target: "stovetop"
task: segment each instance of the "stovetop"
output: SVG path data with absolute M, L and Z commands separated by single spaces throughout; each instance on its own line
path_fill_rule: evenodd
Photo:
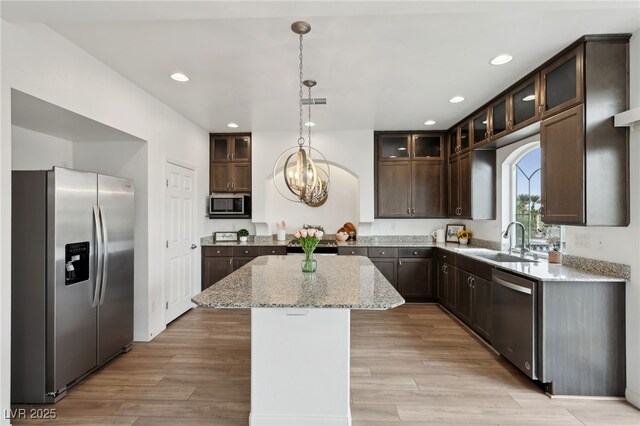
M 331 240 L 327 239 L 323 239 L 318 242 L 318 247 L 336 247 L 337 249 L 337 245 L 336 241 Z M 300 247 L 301 245 L 299 241 L 300 240 L 294 239 L 287 243 L 287 247 Z

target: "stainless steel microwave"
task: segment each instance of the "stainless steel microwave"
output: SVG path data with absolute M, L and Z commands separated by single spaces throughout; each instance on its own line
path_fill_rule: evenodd
M 227 216 L 243 216 L 250 217 L 251 209 L 251 194 L 247 193 L 211 193 L 209 200 L 209 215 L 222 217 Z

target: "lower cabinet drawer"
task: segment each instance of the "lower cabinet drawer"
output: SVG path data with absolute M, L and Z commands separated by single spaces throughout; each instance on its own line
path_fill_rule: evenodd
M 365 247 L 338 247 L 338 255 L 352 255 L 363 256 L 367 256 L 367 248 Z
M 456 254 L 449 251 L 444 250 L 440 249 L 436 249 L 436 259 L 449 264 L 456 265 Z
M 204 257 L 227 257 L 232 256 L 232 247 L 228 246 L 222 247 L 207 246 L 203 246 L 202 253 Z
M 262 246 L 264 247 L 260 247 L 259 252 L 260 255 L 285 255 L 287 254 L 286 247 L 282 246 Z
M 398 257 L 398 248 L 380 247 L 368 247 L 368 257 L 373 258 L 394 258 Z
M 233 247 L 233 256 L 236 257 L 256 257 L 260 255 L 259 251 L 260 247 L 256 246 L 246 246 L 244 247 Z
M 433 248 L 401 248 L 399 251 L 399 256 L 397 257 L 404 258 L 410 258 L 414 257 L 419 258 L 429 258 L 433 257 Z

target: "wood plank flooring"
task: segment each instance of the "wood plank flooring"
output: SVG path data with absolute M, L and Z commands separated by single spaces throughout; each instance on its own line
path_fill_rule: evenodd
M 549 399 L 525 376 L 486 347 L 466 329 L 436 305 L 405 305 L 390 311 L 353 311 L 352 316 L 352 414 L 355 426 L 463 424 L 504 425 L 510 424 L 579 425 L 640 425 L 640 410 L 623 401 L 598 401 L 578 399 Z M 57 408 L 57 420 L 14 421 L 14 424 L 95 425 L 246 425 L 250 408 L 250 312 L 245 310 L 194 309 L 175 321 L 151 343 L 135 343 L 131 352 L 118 358 L 77 386 L 58 404 L 46 407 Z

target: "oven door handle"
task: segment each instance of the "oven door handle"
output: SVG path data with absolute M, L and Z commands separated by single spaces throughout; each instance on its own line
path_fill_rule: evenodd
M 493 276 L 493 282 L 500 285 L 519 292 L 527 294 L 532 294 L 532 289 L 514 284 L 497 277 Z

